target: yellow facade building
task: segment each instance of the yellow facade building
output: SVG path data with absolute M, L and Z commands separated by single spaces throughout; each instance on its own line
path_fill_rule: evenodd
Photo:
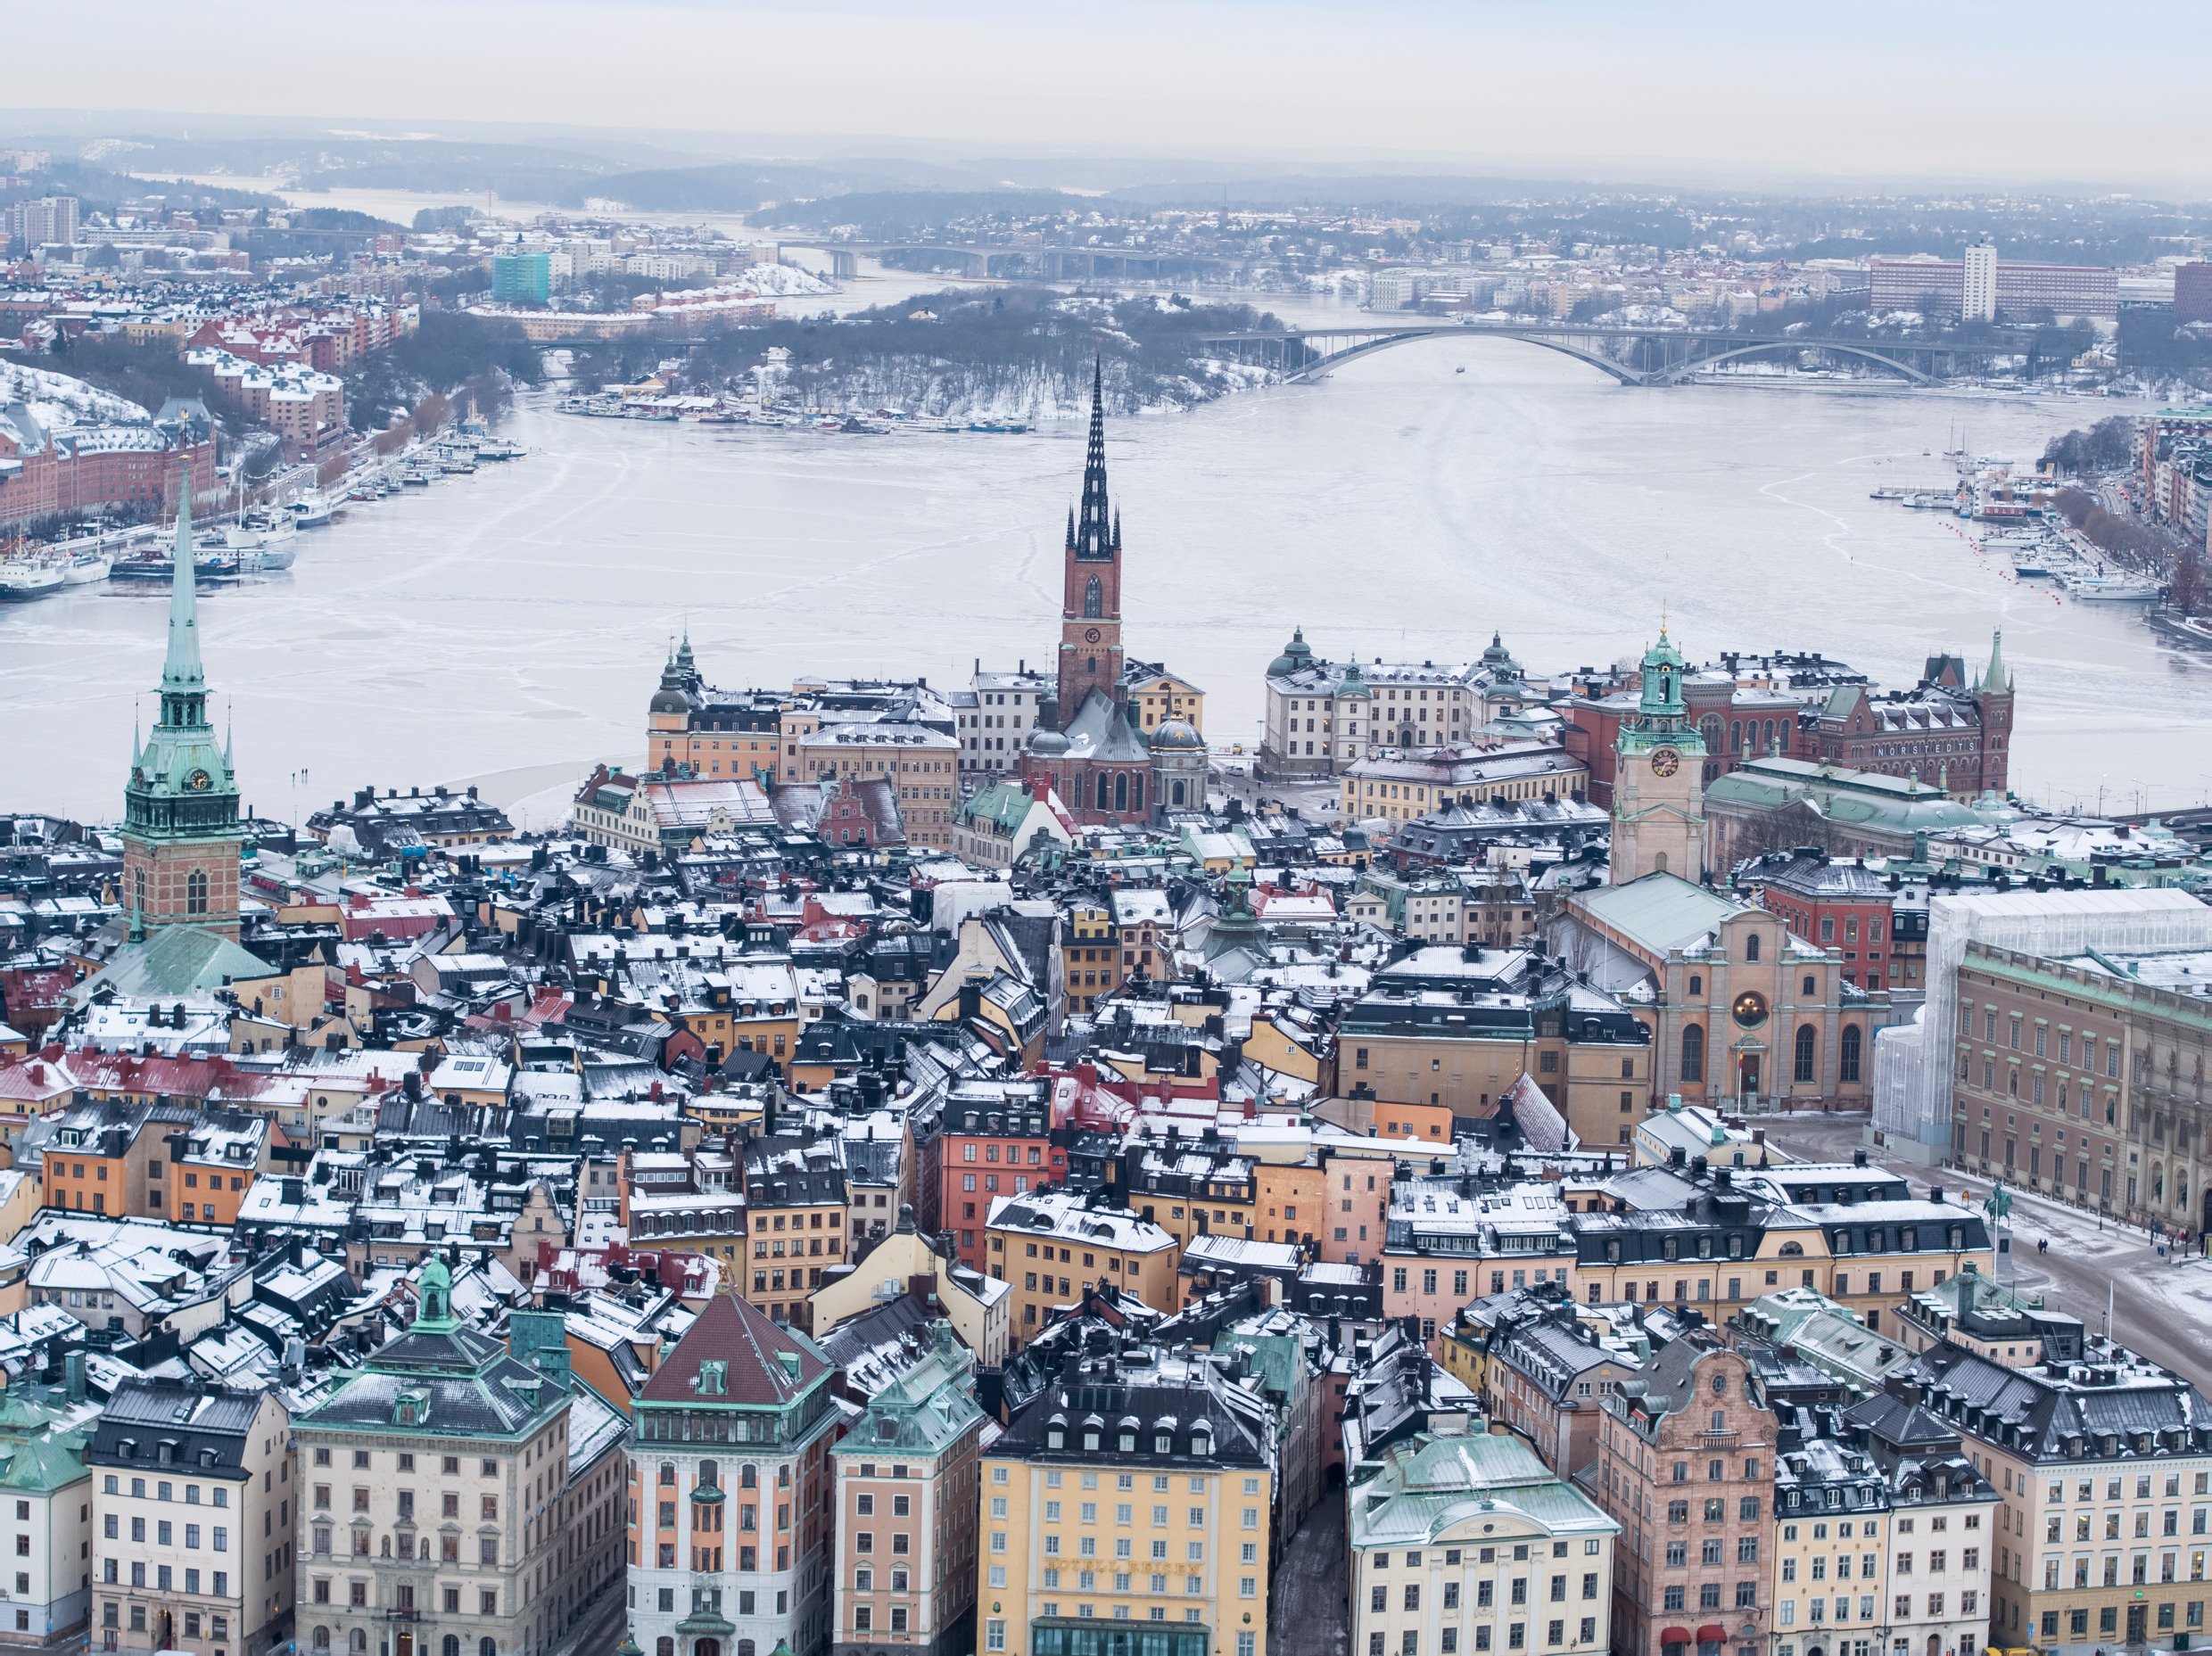
M 986 1454 L 978 1649 L 989 1656 L 1263 1656 L 1267 1648 L 1272 1480 L 1264 1447 L 1249 1422 L 1209 1383 L 1202 1366 L 1172 1363 L 1125 1371 L 1114 1356 L 1090 1358 L 1056 1379 Z

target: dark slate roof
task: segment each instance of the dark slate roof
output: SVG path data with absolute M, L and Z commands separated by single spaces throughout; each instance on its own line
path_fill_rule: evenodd
M 2063 1379 L 2038 1371 L 2019 1371 L 1946 1343 L 1924 1352 L 1906 1378 L 1933 1388 L 1929 1400 L 1951 1420 L 1982 1411 L 1984 1435 L 2002 1427 L 2018 1433 L 2018 1447 L 2039 1456 L 2065 1454 L 2068 1438 L 2117 1435 L 2123 1441 L 2150 1433 L 2154 1446 L 2165 1446 L 2160 1435 L 2173 1430 L 2201 1435 L 2212 1427 L 2212 1406 L 2190 1381 L 2135 1360 L 2124 1364 L 2109 1350 L 2109 1362 L 2071 1366 Z
M 1189 1452 L 1190 1432 L 1201 1417 L 1209 1424 L 1212 1446 L 1206 1464 L 1264 1465 L 1266 1455 L 1244 1419 L 1202 1379 L 1185 1386 L 1131 1381 L 1117 1372 L 1110 1358 L 1086 1363 L 1082 1375 L 1056 1377 L 1006 1431 L 993 1453 L 1028 1459 L 1094 1461 L 1109 1453 L 1116 1462 L 1187 1469 L 1194 1463 Z M 1111 1448 L 1085 1451 L 1081 1446 L 1084 1424 L 1095 1420 L 1103 1443 L 1111 1446 L 1121 1423 L 1135 1420 L 1138 1448 L 1132 1454 Z M 1047 1429 L 1057 1420 L 1066 1431 L 1063 1449 L 1048 1448 Z M 1155 1432 L 1169 1431 L 1174 1452 L 1162 1456 L 1154 1450 Z
M 1929 1451 L 1948 1452 L 1956 1447 L 1960 1436 L 1948 1424 L 1914 1401 L 1882 1393 L 1868 1398 L 1845 1412 L 1846 1421 L 1866 1429 L 1871 1437 L 1905 1454 L 1921 1454 Z
M 792 1403 L 832 1372 L 832 1366 L 821 1347 L 805 1335 L 772 1322 L 764 1313 L 735 1296 L 716 1295 L 648 1383 L 642 1400 L 651 1403 L 696 1405 L 702 1399 L 693 1387 L 704 1361 L 726 1362 L 726 1391 L 720 1401 L 734 1405 L 782 1406 Z M 784 1354 L 796 1355 L 796 1379 L 786 1369 Z
M 84 1458 L 88 1463 L 143 1468 L 161 1463 L 161 1446 L 169 1445 L 168 1462 L 177 1467 L 243 1476 L 247 1437 L 266 1393 L 256 1388 L 230 1388 L 193 1380 L 132 1376 L 125 1378 L 113 1390 Z
M 844 1171 L 840 1166 L 810 1167 L 805 1163 L 808 1149 L 827 1149 L 834 1158 L 837 1144 L 803 1133 L 759 1137 L 747 1142 L 744 1152 L 748 1203 L 755 1207 L 846 1203 L 847 1197 Z
M 462 1325 L 440 1322 L 413 1326 L 376 1350 L 362 1367 L 342 1380 L 327 1401 L 301 1418 L 301 1423 L 328 1427 L 392 1427 L 401 1394 L 425 1394 L 428 1398 L 427 1424 L 442 1434 L 501 1436 L 521 1435 L 568 1405 L 568 1394 L 543 1380 L 537 1369 L 514 1358 L 501 1344 Z

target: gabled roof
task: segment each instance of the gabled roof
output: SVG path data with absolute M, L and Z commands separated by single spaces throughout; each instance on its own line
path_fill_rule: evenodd
M 1102 762 L 1149 764 L 1151 757 L 1148 743 L 1123 714 L 1122 707 L 1094 686 L 1064 733 L 1069 743 L 1068 754 L 1071 758 Z
M 774 1322 L 763 1312 L 738 1297 L 717 1295 L 648 1383 L 641 1402 L 697 1405 L 706 1400 L 696 1387 L 704 1362 L 725 1363 L 725 1389 L 719 1400 L 736 1406 L 785 1406 L 830 1376 L 832 1368 L 821 1348 L 802 1333 Z

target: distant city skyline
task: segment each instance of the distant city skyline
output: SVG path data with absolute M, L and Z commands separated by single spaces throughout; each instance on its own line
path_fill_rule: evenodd
M 1883 2 L 1849 14 L 1775 12 L 1729 36 L 1648 6 L 1584 9 L 1567 28 L 1506 10 L 1399 0 L 1354 14 L 1308 4 L 1135 4 L 1066 19 L 975 0 L 919 14 L 869 0 L 807 8 L 655 3 L 593 8 L 496 0 L 458 8 L 403 4 L 380 13 L 389 25 L 276 75 L 241 74 L 236 40 L 280 38 L 300 18 L 258 0 L 227 9 L 222 27 L 140 0 L 122 0 L 108 12 L 116 45 L 92 73 L 73 76 L 82 35 L 63 12 L 28 12 L 11 34 L 21 62 L 49 67 L 12 85 L 15 108 L 192 111 L 222 116 L 391 121 L 406 134 L 461 120 L 722 135 L 791 135 L 796 152 L 823 152 L 823 133 L 896 135 L 898 142 L 1209 154 L 1305 160 L 1588 172 L 1614 166 L 1623 179 L 1694 172 L 1845 188 L 1865 179 L 1985 179 L 1985 187 L 2045 181 L 2191 196 L 2207 185 L 2212 123 L 2191 74 L 2210 32 L 2202 13 L 2163 7 L 2109 39 L 2078 12 L 2040 4 L 1927 9 Z M 2054 80 L 2051 46 L 2064 38 L 2065 79 Z

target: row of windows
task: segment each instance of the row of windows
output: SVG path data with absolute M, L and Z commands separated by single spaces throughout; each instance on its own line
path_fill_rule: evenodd
M 153 1525 L 155 1545 L 176 1545 L 174 1537 L 177 1526 L 169 1520 L 156 1520 Z M 196 1523 L 184 1523 L 182 1527 L 184 1548 L 197 1551 L 202 1545 L 202 1527 Z M 212 1526 L 210 1531 L 209 1551 L 227 1552 L 228 1529 L 224 1526 Z M 134 1542 L 145 1542 L 148 1537 L 148 1520 L 140 1515 L 128 1520 L 129 1537 Z M 103 1516 L 103 1538 L 113 1540 L 120 1538 L 120 1521 L 118 1514 L 109 1513 Z M 24 1550 L 21 1544 L 28 1537 L 19 1537 L 19 1553 Z
M 1461 1649 L 1459 1627 L 1448 1626 L 1440 1630 L 1439 1650 L 1440 1656 L 1452 1656 Z M 1421 1656 L 1421 1631 L 1407 1628 L 1400 1634 L 1398 1656 Z M 1519 1621 L 1507 1623 L 1506 1650 L 1527 1649 L 1527 1624 Z M 1564 1619 L 1552 1619 L 1547 1625 L 1545 1648 L 1561 1647 L 1566 1644 Z M 1494 1629 L 1490 1625 L 1478 1625 L 1473 1630 L 1473 1651 L 1480 1652 L 1492 1650 Z M 1576 1639 L 1577 1645 L 1588 1645 L 1596 1640 L 1596 1618 L 1581 1618 Z M 1367 1656 L 1388 1656 L 1385 1633 L 1373 1630 L 1368 1637 Z
M 1564 1573 L 1549 1577 L 1548 1602 L 1566 1602 L 1571 1578 Z M 1441 1585 L 1441 1609 L 1451 1610 L 1461 1608 L 1461 1584 L 1453 1580 Z M 1510 1604 L 1518 1605 L 1528 1603 L 1529 1578 L 1516 1577 L 1509 1578 Z M 1370 1588 L 1370 1611 L 1380 1614 L 1389 1610 L 1390 1588 L 1377 1584 Z M 1402 1590 L 1402 1609 L 1408 1612 L 1420 1611 L 1423 1589 L 1419 1584 L 1407 1584 Z M 1584 1572 L 1581 1578 L 1580 1598 L 1584 1601 L 1596 1601 L 1599 1596 L 1597 1572 Z M 1476 1581 L 1475 1608 L 1488 1608 L 1493 1605 L 1495 1583 L 1486 1579 Z

